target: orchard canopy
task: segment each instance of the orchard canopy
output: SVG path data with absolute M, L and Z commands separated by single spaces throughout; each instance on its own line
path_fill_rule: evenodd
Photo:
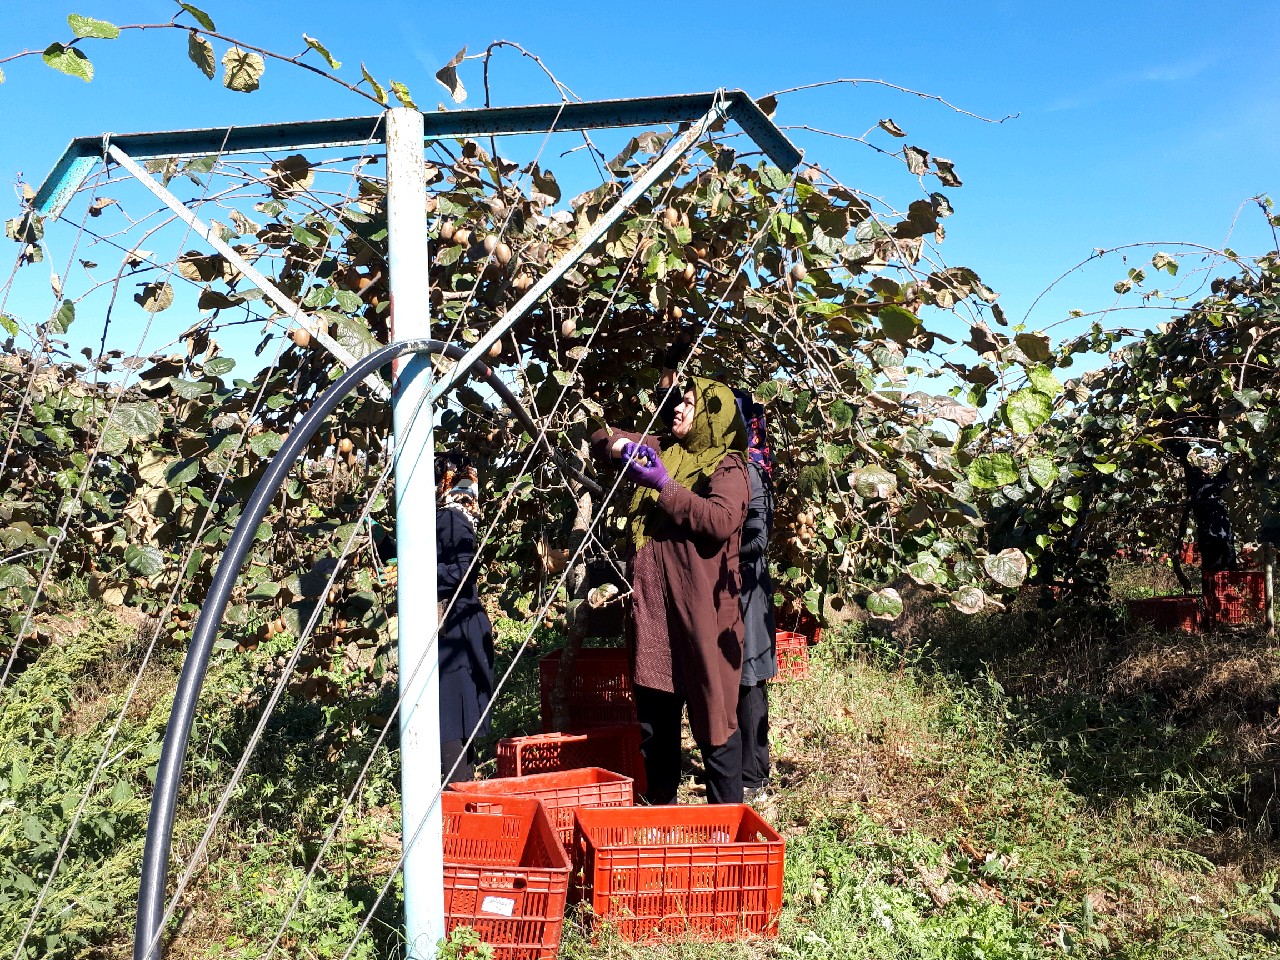
M 582 459 L 587 436 L 602 423 L 642 427 L 656 416 L 657 355 L 677 337 L 695 343 L 686 370 L 748 388 L 765 405 L 778 464 L 779 514 L 772 553 L 781 592 L 818 612 L 860 603 L 875 617 L 896 618 L 905 585 L 973 614 L 1024 582 L 1041 558 L 1072 564 L 1142 509 L 1162 509 L 1162 423 L 1194 422 L 1198 450 L 1251 485 L 1265 473 L 1275 436 L 1275 257 L 1229 259 L 1236 276 L 1155 333 L 1103 329 L 1061 343 L 1011 320 L 973 267 L 946 265 L 940 252 L 961 180 L 952 161 L 931 154 L 890 119 L 869 120 L 868 146 L 901 164 L 901 200 L 843 182 L 815 161 L 786 176 L 731 130 L 713 130 L 514 329 L 488 357 L 542 428 L 532 437 L 482 387 L 462 386 L 438 414 L 436 444 L 479 457 L 492 535 L 483 560 L 489 590 L 509 610 L 524 612 L 573 538 L 595 559 L 618 555 L 620 498 L 592 498 L 546 455 Z M 181 632 L 249 491 L 290 426 L 340 371 L 334 358 L 295 329 L 229 261 L 185 235 L 114 166 L 92 177 L 57 223 L 18 208 L 5 225 L 15 256 L 1 320 L 8 332 L 0 398 L 8 428 L 0 471 L 0 581 L 14 637 L 29 633 L 32 609 L 81 575 L 103 599 L 170 610 Z M 331 151 L 245 158 L 214 155 L 151 162 L 151 172 L 357 356 L 388 340 L 385 179 L 380 155 Z M 439 142 L 428 153 L 433 335 L 474 343 L 592 223 L 674 133 L 639 131 L 617 150 L 581 143 L 595 160 L 596 186 L 566 191 L 545 155 L 505 157 L 500 139 Z M 380 646 L 388 624 L 367 517 L 393 529 L 384 476 L 391 409 L 368 392 L 350 400 L 277 502 L 230 617 L 252 623 L 265 606 L 296 631 L 327 596 L 322 639 Z M 219 35 L 207 14 L 183 3 L 171 26 L 202 73 L 243 94 L 258 88 L 267 62 L 281 61 L 325 75 L 352 95 L 413 105 L 409 89 L 367 70 L 352 84 L 320 42 L 306 37 L 308 58 L 283 56 Z M 82 41 L 114 39 L 132 28 L 72 17 L 73 39 L 43 52 L 49 67 L 87 79 L 93 71 Z M 54 309 L 35 315 L 11 291 L 22 277 L 48 274 Z M 505 43 L 442 68 L 438 78 L 460 99 L 460 69 L 485 67 Z M 137 330 L 170 330 L 166 349 L 137 351 Z M 256 351 L 230 352 L 231 331 L 262 331 Z M 1106 364 L 1070 379 L 1066 368 L 1089 353 Z M 1149 270 L 1177 270 L 1178 257 L 1153 250 Z M 363 559 L 331 577 L 352 544 Z M 560 592 L 561 616 L 575 596 Z

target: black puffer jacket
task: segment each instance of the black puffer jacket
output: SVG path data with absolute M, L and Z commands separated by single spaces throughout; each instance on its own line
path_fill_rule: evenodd
M 773 586 L 767 558 L 767 548 L 773 524 L 774 503 L 771 483 L 759 465 L 749 461 L 750 499 L 742 533 L 740 556 L 741 593 L 739 598 L 744 626 L 743 662 L 741 684 L 750 686 L 771 678 L 777 674 Z

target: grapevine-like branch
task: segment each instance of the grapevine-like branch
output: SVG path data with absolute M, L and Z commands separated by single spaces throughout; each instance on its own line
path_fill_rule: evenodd
M 151 30 L 180 30 L 192 34 L 221 40 L 241 49 L 259 54 L 265 58 L 293 65 L 329 80 L 344 88 L 381 106 L 387 105 L 376 96 L 344 80 L 335 74 L 306 62 L 302 58 L 311 48 L 295 56 L 288 56 L 216 31 L 179 22 L 176 16 L 172 21 L 162 23 L 130 24 L 118 26 L 119 31 L 141 32 Z M 0 65 L 28 57 L 44 55 L 45 50 L 29 48 L 0 58 Z M 97 39 L 77 37 L 63 44 L 64 49 L 76 47 L 81 39 Z
M 881 86 L 924 99 L 937 102 L 959 114 L 970 117 L 985 123 L 1000 124 L 1019 117 L 1020 113 L 1010 114 L 998 119 L 986 117 L 969 111 L 954 104 L 940 96 L 923 92 L 879 79 L 869 78 L 839 78 L 802 85 L 772 92 L 767 96 L 778 97 L 799 92 L 841 84 L 855 85 L 872 85 Z

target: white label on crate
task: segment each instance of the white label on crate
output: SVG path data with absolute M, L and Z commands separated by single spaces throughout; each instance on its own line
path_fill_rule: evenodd
M 515 906 L 515 899 L 492 896 L 486 896 L 483 900 L 481 906 L 481 911 L 485 913 L 497 914 L 507 917 L 511 917 Z

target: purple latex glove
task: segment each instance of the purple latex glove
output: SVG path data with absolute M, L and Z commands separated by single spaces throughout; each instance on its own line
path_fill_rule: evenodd
M 648 445 L 630 443 L 621 448 L 627 477 L 637 484 L 661 491 L 669 481 L 670 477 L 657 452 Z

